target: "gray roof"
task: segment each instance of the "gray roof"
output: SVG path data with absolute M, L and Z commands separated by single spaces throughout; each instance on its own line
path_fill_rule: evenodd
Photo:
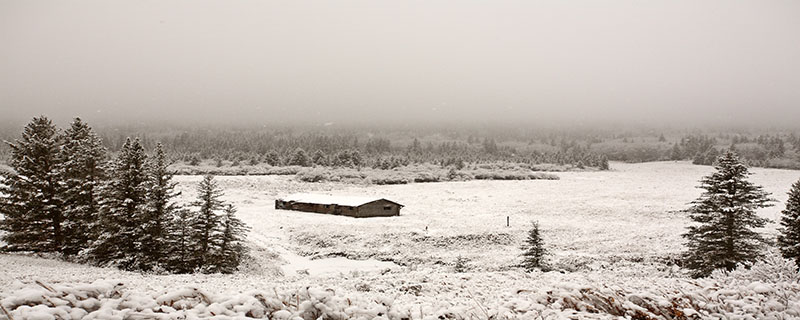
M 401 204 L 384 198 L 372 197 L 344 196 L 338 196 L 318 194 L 298 193 L 296 194 L 292 194 L 279 199 L 283 201 L 292 202 L 322 204 L 332 205 L 349 206 L 355 207 L 376 201 L 383 200 L 403 206 Z

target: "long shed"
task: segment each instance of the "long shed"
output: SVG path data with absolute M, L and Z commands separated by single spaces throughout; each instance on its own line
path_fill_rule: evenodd
M 356 217 L 375 217 L 398 216 L 403 205 L 393 201 L 382 198 L 359 197 L 345 196 L 338 196 L 315 194 L 294 194 L 281 198 L 275 200 L 275 209 L 279 209 L 290 210 Z

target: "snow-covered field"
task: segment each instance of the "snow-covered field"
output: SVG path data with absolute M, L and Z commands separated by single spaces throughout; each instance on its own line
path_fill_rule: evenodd
M 701 284 L 687 280 L 674 262 L 682 249 L 681 235 L 689 221 L 681 211 L 700 194 L 697 181 L 714 169 L 682 162 L 659 162 L 638 164 L 613 163 L 611 172 L 559 172 L 560 180 L 475 181 L 382 186 L 299 182 L 288 176 L 233 176 L 217 177 L 229 200 L 239 208 L 239 216 L 250 225 L 251 256 L 240 273 L 232 275 L 144 275 L 19 255 L 0 255 L 0 295 L 5 303 L 30 290 L 47 290 L 31 282 L 39 280 L 46 284 L 90 283 L 106 279 L 123 283 L 128 295 L 142 295 L 154 301 L 160 295 L 187 287 L 199 288 L 216 301 L 253 298 L 255 289 L 268 293 L 275 304 L 290 298 L 296 300 L 295 315 L 301 315 L 301 301 L 324 300 L 337 306 L 340 302 L 364 309 L 384 307 L 383 311 L 363 311 L 370 318 L 377 315 L 418 318 L 452 313 L 452 318 L 497 316 L 541 318 L 548 314 L 558 319 L 580 311 L 585 318 L 592 310 L 580 306 L 581 299 L 606 299 L 613 296 L 621 303 L 652 296 L 653 300 L 678 298 L 680 292 L 713 295 Z M 405 205 L 399 217 L 362 219 L 274 209 L 274 198 L 297 192 L 384 197 Z M 796 306 L 766 296 L 798 297 L 798 283 L 757 284 L 721 280 L 702 282 L 719 289 L 731 285 L 741 291 L 737 299 L 761 302 L 789 319 Z M 527 274 L 515 269 L 520 244 L 532 221 L 538 221 L 557 272 Z M 790 185 L 800 177 L 800 171 L 754 168 L 753 181 L 764 186 L 780 202 L 758 213 L 776 221 Z M 192 199 L 199 176 L 177 176 L 185 200 Z M 470 272 L 460 274 L 452 272 L 452 264 L 459 255 L 469 259 Z M 636 307 L 620 305 L 621 315 L 609 310 L 597 310 L 591 317 L 604 318 L 622 315 Z M 761 231 L 771 235 L 776 231 L 774 222 Z M 98 288 L 110 291 L 114 284 L 98 283 Z M 193 310 L 191 314 L 209 316 L 208 310 Z M 700 308 L 688 306 L 681 306 L 689 314 Z

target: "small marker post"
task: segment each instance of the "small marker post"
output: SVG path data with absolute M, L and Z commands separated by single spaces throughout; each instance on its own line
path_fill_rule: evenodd
M 510 227 L 510 216 L 507 216 L 507 227 Z

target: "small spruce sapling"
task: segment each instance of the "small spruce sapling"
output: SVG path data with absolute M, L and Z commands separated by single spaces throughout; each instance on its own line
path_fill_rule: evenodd
M 456 259 L 454 265 L 454 272 L 459 273 L 463 273 L 468 271 L 469 269 L 468 263 L 469 261 L 468 259 L 463 257 L 459 255 Z
M 541 236 L 538 222 L 533 222 L 532 228 L 528 231 L 528 236 L 522 247 L 523 251 L 522 256 L 523 260 L 521 265 L 526 271 L 530 272 L 539 269 L 545 271 L 547 270 L 546 261 L 547 250 L 544 247 L 544 242 Z

